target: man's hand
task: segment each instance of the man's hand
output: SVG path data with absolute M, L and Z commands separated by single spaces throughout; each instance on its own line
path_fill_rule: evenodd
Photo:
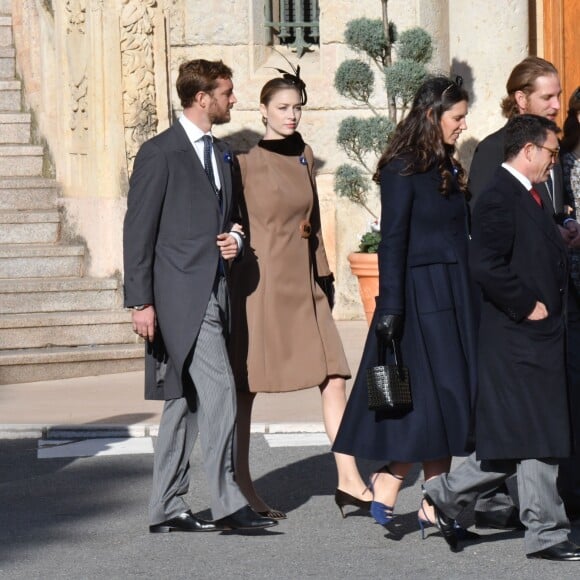
M 548 312 L 546 307 L 541 301 L 537 301 L 531 313 L 526 318 L 531 321 L 536 321 L 544 319 L 548 317 Z
M 152 342 L 155 334 L 156 320 L 155 310 L 153 306 L 151 304 L 142 310 L 132 310 L 132 319 L 133 331 L 141 337 L 150 342 Z
M 236 257 L 238 253 L 238 244 L 236 238 L 228 233 L 222 233 L 217 236 L 217 244 L 219 248 L 221 255 L 223 259 L 228 260 L 232 259 Z

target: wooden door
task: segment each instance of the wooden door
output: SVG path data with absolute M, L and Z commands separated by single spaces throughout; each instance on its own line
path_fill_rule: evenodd
M 555 65 L 559 71 L 563 89 L 562 100 L 562 108 L 558 124 L 562 127 L 567 111 L 567 104 L 572 93 L 580 84 L 580 0 L 544 0 L 543 4 L 544 22 L 544 57 Z

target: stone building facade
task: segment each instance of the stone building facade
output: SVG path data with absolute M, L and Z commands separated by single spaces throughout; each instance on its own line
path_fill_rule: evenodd
M 26 107 L 34 114 L 38 142 L 45 142 L 50 159 L 45 171 L 60 183 L 65 236 L 85 242 L 88 254 L 87 272 L 94 277 L 122 274 L 121 234 L 129 176 L 136 151 L 143 141 L 169 125 L 180 109 L 174 86 L 179 63 L 190 58 L 222 59 L 234 69 L 235 92 L 238 99 L 230 124 L 215 129 L 218 136 L 230 139 L 235 149 L 245 149 L 256 141 L 263 132 L 258 107 L 258 93 L 264 82 L 276 74 L 271 67 L 287 68 L 281 53 L 299 65 L 308 87 L 309 101 L 299 130 L 312 146 L 318 159 L 318 179 L 326 243 L 337 281 L 338 299 L 335 314 L 338 319 L 363 318 L 356 282 L 349 270 L 346 256 L 357 248 L 357 237 L 367 229 L 365 211 L 334 195 L 333 170 L 346 159 L 335 143 L 339 119 L 353 113 L 353 105 L 338 95 L 333 87 L 334 70 L 350 54 L 342 41 L 346 21 L 358 17 L 381 18 L 381 0 L 319 0 L 319 39 L 300 58 L 288 47 L 273 45 L 271 30 L 264 26 L 267 0 L 14 0 L 11 5 L 17 69 L 25 88 Z M 468 164 L 476 142 L 503 123 L 498 107 L 510 69 L 531 51 L 542 55 L 542 0 L 469 1 L 461 0 L 388 0 L 389 16 L 401 30 L 419 25 L 432 34 L 436 49 L 431 68 L 462 75 L 473 98 L 468 120 L 469 130 L 460 147 L 461 159 Z M 375 100 L 378 107 L 386 105 L 380 93 Z

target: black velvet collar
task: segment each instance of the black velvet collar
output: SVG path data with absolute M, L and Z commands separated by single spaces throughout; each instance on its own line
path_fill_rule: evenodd
M 291 135 L 282 139 L 271 139 L 265 140 L 263 139 L 258 142 L 258 146 L 263 148 L 271 152 L 288 156 L 298 156 L 302 154 L 305 147 L 305 143 L 299 133 L 296 132 Z

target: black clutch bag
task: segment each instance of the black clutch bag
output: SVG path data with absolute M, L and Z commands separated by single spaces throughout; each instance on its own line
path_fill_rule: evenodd
M 395 415 L 402 415 L 412 410 L 413 406 L 408 369 L 400 364 L 401 359 L 398 342 L 394 340 L 392 341 L 395 363 L 394 365 L 386 364 L 386 345 L 379 338 L 378 345 L 378 366 L 368 368 L 366 372 L 368 395 L 368 410 L 385 412 Z

